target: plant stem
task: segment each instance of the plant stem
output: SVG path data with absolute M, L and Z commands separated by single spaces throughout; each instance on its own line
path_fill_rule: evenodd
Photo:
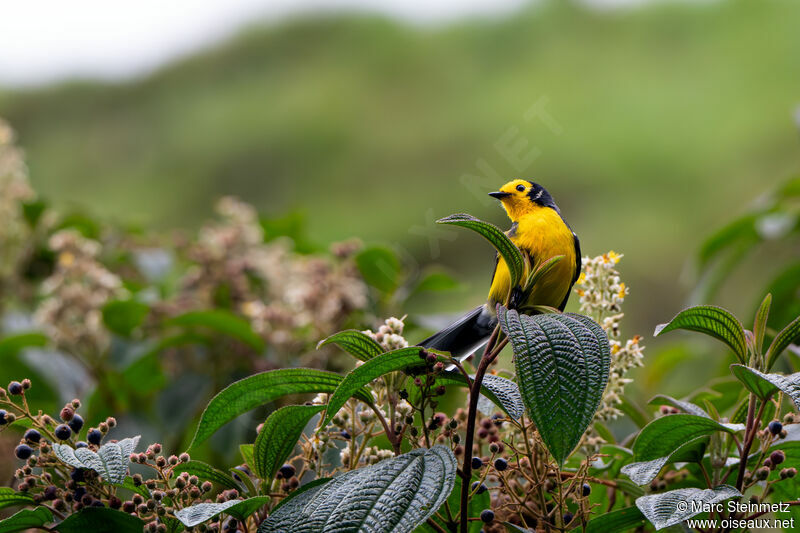
M 745 439 L 740 456 L 740 462 L 736 485 L 737 490 L 741 491 L 743 484 L 744 476 L 747 466 L 747 458 L 753 438 L 753 432 L 755 405 L 756 399 L 755 394 L 751 393 L 749 398 L 748 411 L 746 425 Z
M 469 391 L 469 404 L 466 434 L 464 460 L 462 468 L 463 473 L 460 508 L 460 532 L 468 533 L 468 503 L 472 470 L 472 453 L 478 401 L 483 378 L 490 363 L 494 360 L 505 345 L 505 341 L 497 344 L 500 328 L 497 324 L 491 335 L 484 350 Z

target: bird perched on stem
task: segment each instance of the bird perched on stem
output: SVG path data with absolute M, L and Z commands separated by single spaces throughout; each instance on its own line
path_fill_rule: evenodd
M 477 307 L 449 326 L 421 342 L 420 346 L 449 352 L 454 357 L 462 359 L 471 354 L 487 341 L 497 323 L 496 306 L 502 304 L 522 310 L 543 306 L 564 310 L 573 286 L 581 271 L 581 256 L 578 238 L 561 215 L 560 210 L 547 190 L 540 185 L 527 180 L 517 179 L 507 183 L 497 191 L 488 194 L 500 201 L 512 223 L 506 234 L 526 257 L 526 271 L 523 279 L 553 258 L 561 256 L 532 286 L 524 290 L 520 287 L 511 287 L 511 276 L 505 260 L 498 254 L 486 304 Z

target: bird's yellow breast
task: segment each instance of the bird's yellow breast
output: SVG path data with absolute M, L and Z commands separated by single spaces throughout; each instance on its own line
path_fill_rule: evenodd
M 555 210 L 545 207 L 538 207 L 518 219 L 508 234 L 511 239 L 522 251 L 531 257 L 533 270 L 552 257 L 560 255 L 565 256 L 535 285 L 525 305 L 543 305 L 559 307 L 569 291 L 576 270 L 576 253 L 573 233 Z M 500 256 L 489 293 L 488 302 L 493 309 L 497 303 L 504 303 L 510 289 L 510 274 L 505 262 Z

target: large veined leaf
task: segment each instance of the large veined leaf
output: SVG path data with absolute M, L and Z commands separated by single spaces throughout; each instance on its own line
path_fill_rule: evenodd
M 361 361 L 366 361 L 384 352 L 383 348 L 371 337 L 358 330 L 345 330 L 334 334 L 319 342 L 316 349 L 331 343 L 335 344 Z
M 599 515 L 587 522 L 585 532 L 588 533 L 615 533 L 629 531 L 645 524 L 646 520 L 644 516 L 637 507 L 629 507 Z
M 512 418 L 519 419 L 524 413 L 525 407 L 523 403 L 519 388 L 515 382 L 492 374 L 485 375 L 481 385 L 481 393 L 490 400 Z M 452 384 L 460 386 L 468 387 L 472 384 L 472 379 L 468 381 L 459 371 L 448 371 L 436 377 L 436 385 L 447 385 Z
M 745 386 L 749 390 L 765 401 L 775 393 L 781 391 L 791 398 L 797 409 L 800 409 L 800 372 L 788 375 L 776 374 L 772 373 L 766 374 L 754 369 L 741 365 L 733 364 L 731 370 L 736 378 L 737 377 Z
M 71 515 L 58 525 L 57 530 L 61 533 L 139 533 L 143 531 L 144 522 L 136 516 L 117 510 L 105 507 L 87 507 L 78 512 Z
M 291 405 L 279 409 L 273 412 L 264 423 L 256 439 L 254 446 L 254 463 L 255 473 L 263 480 L 272 480 L 281 466 L 293 450 L 303 430 L 311 418 L 323 410 L 326 406 L 318 405 Z
M 766 368 L 770 369 L 781 353 L 791 344 L 795 344 L 800 342 L 800 317 L 799 316 L 776 335 L 766 353 Z
M 668 463 L 683 462 L 698 462 L 702 461 L 708 440 L 708 436 L 699 436 L 683 444 L 674 451 L 665 456 L 650 460 L 630 463 L 623 466 L 620 471 L 631 479 L 635 483 L 641 486 L 649 484 L 652 480 L 656 478 L 661 469 Z
M 298 368 L 288 368 L 259 373 L 231 384 L 216 395 L 209 403 L 202 415 L 190 448 L 197 446 L 208 438 L 224 425 L 244 413 L 288 394 L 313 393 L 332 393 L 342 381 L 342 377 L 336 373 L 314 369 Z M 372 395 L 364 390 L 356 390 L 355 396 L 367 402 L 372 402 Z
M 250 515 L 268 502 L 270 498 L 267 496 L 260 496 L 242 500 L 232 500 L 221 503 L 201 503 L 176 511 L 174 514 L 185 526 L 190 527 L 200 524 L 224 512 L 241 520 L 245 519 Z
M 18 492 L 9 487 L 0 487 L 0 508 L 2 508 L 14 505 L 23 505 L 32 504 L 34 501 L 32 496 L 26 493 Z
M 591 327 L 589 319 L 571 314 L 521 315 L 517 312 L 498 306 L 498 317 L 501 327 L 512 343 L 518 383 L 524 404 L 552 455 L 561 465 L 579 441 L 592 420 L 599 405 L 608 380 L 610 353 L 607 337 L 600 327 Z
M 720 340 L 730 347 L 741 363 L 745 363 L 747 359 L 747 345 L 743 326 L 731 313 L 722 308 L 714 306 L 695 306 L 684 310 L 677 314 L 669 323 L 658 325 L 654 331 L 655 336 L 678 329 L 682 329 L 704 333 Z
M 467 228 L 480 234 L 492 244 L 506 263 L 510 272 L 511 282 L 511 287 L 515 287 L 519 285 L 525 271 L 525 263 L 522 254 L 519 249 L 508 237 L 504 232 L 492 224 L 480 220 L 470 215 L 461 213 L 463 214 L 454 214 L 436 221 L 437 223 L 455 225 Z
M 457 467 L 457 461 L 451 450 L 441 445 L 428 449 L 418 449 L 372 466 L 348 472 L 326 483 L 307 490 L 280 507 L 259 527 L 258 533 L 275 533 L 289 531 L 293 533 L 355 533 L 363 531 L 374 533 L 410 533 L 434 513 L 446 500 L 453 489 Z
M 326 425 L 346 402 L 351 397 L 364 386 L 383 375 L 391 372 L 424 365 L 424 361 L 418 356 L 423 348 L 414 346 L 399 349 L 384 353 L 373 358 L 348 373 L 330 397 L 328 402 L 324 421 L 322 425 Z M 373 403 L 371 396 L 367 403 Z
M 53 516 L 51 511 L 47 507 L 40 506 L 33 509 L 24 509 L 7 518 L 0 520 L 0 533 L 12 533 L 37 528 L 53 521 Z
M 688 414 L 675 414 L 658 418 L 643 428 L 637 437 L 632 447 L 635 460 L 639 462 L 652 460 L 668 456 L 686 443 L 699 437 L 708 436 L 719 431 L 731 433 L 744 429 L 744 425 L 730 424 L 723 424 L 706 417 Z
M 117 442 L 109 442 L 102 445 L 97 452 L 87 448 L 73 448 L 68 445 L 55 443 L 53 446 L 55 455 L 63 462 L 76 468 L 86 468 L 95 471 L 105 480 L 111 483 L 124 483 L 128 471 L 129 457 L 134 451 L 141 437 L 137 436 L 130 438 L 123 439 Z
M 232 337 L 248 345 L 258 352 L 262 351 L 265 346 L 264 340 L 254 332 L 249 322 L 243 318 L 229 311 L 220 309 L 192 311 L 167 320 L 165 324 L 185 327 L 204 328 Z
M 741 493 L 733 487 L 726 485 L 722 485 L 711 489 L 687 488 L 674 490 L 658 494 L 643 496 L 636 500 L 636 505 L 648 520 L 659 530 L 681 522 L 704 511 L 703 506 L 720 502 L 736 497 L 742 497 Z
M 228 489 L 239 489 L 239 486 L 233 478 L 228 474 L 211 466 L 204 462 L 196 460 L 191 460 L 185 463 L 180 463 L 173 468 L 173 473 L 177 475 L 183 472 L 198 476 L 200 479 L 210 481 Z

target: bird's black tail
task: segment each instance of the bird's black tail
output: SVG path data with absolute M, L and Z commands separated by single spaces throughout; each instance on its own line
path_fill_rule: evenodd
M 455 358 L 462 360 L 482 346 L 488 339 L 497 323 L 497 317 L 483 304 L 476 308 L 447 327 L 421 342 L 418 346 L 449 352 Z

